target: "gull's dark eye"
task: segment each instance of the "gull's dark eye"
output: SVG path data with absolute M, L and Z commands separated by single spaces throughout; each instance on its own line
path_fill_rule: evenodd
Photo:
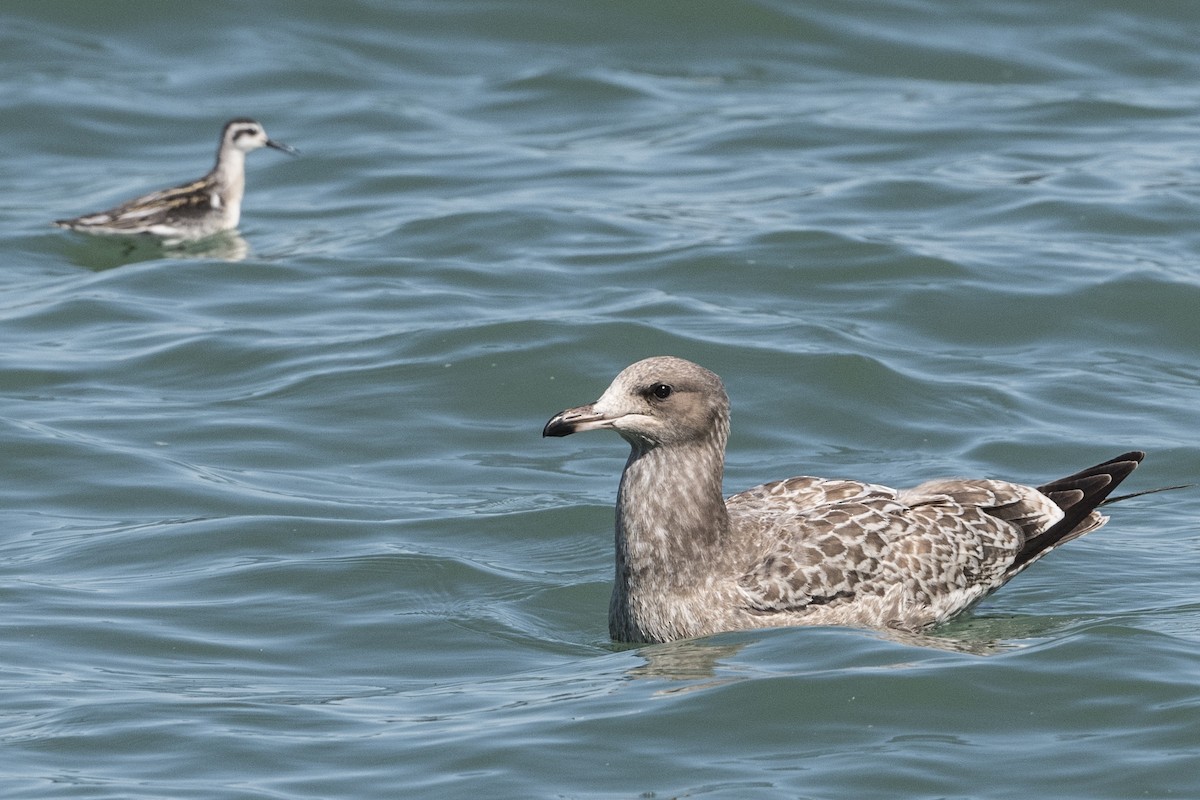
M 649 392 L 652 396 L 660 400 L 666 400 L 673 392 L 672 387 L 666 384 L 658 383 L 650 387 Z

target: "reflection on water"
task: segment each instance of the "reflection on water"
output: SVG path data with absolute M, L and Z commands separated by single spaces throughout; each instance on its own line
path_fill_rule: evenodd
M 638 654 L 646 659 L 646 663 L 629 671 L 631 678 L 653 678 L 680 681 L 705 681 L 700 684 L 690 684 L 685 690 L 709 687 L 736 679 L 735 677 L 725 677 L 717 681 L 705 680 L 715 678 L 718 662 L 724 658 L 731 658 L 746 646 L 746 642 L 717 644 L 705 639 L 692 639 L 645 646 Z
M 986 657 L 1019 649 L 1031 640 L 1062 633 L 1081 621 L 1073 617 L 1009 617 L 1005 618 L 965 618 L 925 633 L 903 631 L 812 628 L 813 631 L 842 630 L 869 639 L 880 639 L 908 647 Z M 732 659 L 757 638 L 731 643 L 717 639 L 694 639 L 642 646 L 638 653 L 646 662 L 628 672 L 631 678 L 651 678 L 678 681 L 703 681 L 699 684 L 689 684 L 686 690 L 705 688 L 739 679 L 735 674 L 718 675 L 722 661 Z M 752 636 L 770 636 L 772 630 L 748 632 Z
M 75 265 L 95 271 L 102 271 L 134 263 L 164 258 L 187 259 L 213 259 L 234 262 L 245 260 L 250 254 L 249 243 L 234 229 L 195 241 L 170 243 L 150 235 L 126 236 L 96 236 L 84 234 L 71 234 L 72 241 L 65 252 L 66 258 Z

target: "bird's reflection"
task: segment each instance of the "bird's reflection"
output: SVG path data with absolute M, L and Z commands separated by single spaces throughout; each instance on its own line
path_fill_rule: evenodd
M 95 236 L 79 237 L 80 241 L 72 244 L 67 252 L 68 259 L 77 266 L 96 271 L 102 271 L 134 263 L 165 258 L 184 259 L 211 259 L 235 262 L 244 260 L 250 253 L 249 244 L 235 229 L 194 241 L 170 243 L 153 236 L 117 236 L 101 237 Z
M 807 629 L 786 629 L 794 632 L 806 630 L 819 631 L 839 630 L 848 635 L 863 636 L 863 647 L 870 647 L 869 639 L 923 650 L 986 657 L 1027 647 L 1035 640 L 1052 638 L 1081 622 L 1074 617 L 968 617 L 925 633 L 899 631 L 815 628 Z M 649 678 L 682 682 L 687 684 L 671 691 L 694 691 L 748 678 L 738 664 L 729 663 L 745 648 L 776 632 L 769 629 L 744 631 L 733 634 L 739 640 L 730 642 L 727 635 L 639 646 L 637 652 L 644 662 L 628 671 L 629 677 L 639 679 Z M 903 664 L 913 663 L 905 657 Z

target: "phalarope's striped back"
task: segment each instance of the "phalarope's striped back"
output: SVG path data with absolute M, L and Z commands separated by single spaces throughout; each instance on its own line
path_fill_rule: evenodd
M 193 182 L 141 196 L 106 211 L 55 221 L 57 226 L 85 233 L 104 235 L 127 235 L 148 234 L 160 237 L 169 243 L 195 240 L 236 228 L 239 222 L 245 186 L 245 157 L 248 152 L 267 146 L 294 155 L 299 153 L 294 147 L 270 139 L 260 123 L 247 117 L 228 121 L 224 127 L 215 165 L 207 175 Z

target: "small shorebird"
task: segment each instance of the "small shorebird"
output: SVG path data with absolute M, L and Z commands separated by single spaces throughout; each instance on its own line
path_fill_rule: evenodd
M 632 446 L 617 495 L 615 583 L 609 613 L 610 634 L 618 641 L 661 642 L 739 629 L 801 625 L 844 625 L 917 632 L 963 612 L 1060 545 L 1101 527 L 1108 519 L 1096 510 L 1100 505 L 1133 496 L 1108 497 L 1145 457 L 1137 450 L 1038 487 L 987 479 L 940 479 L 902 490 L 857 481 L 796 477 L 766 484 L 723 498 L 722 481 L 730 403 L 719 376 L 693 363 L 669 356 L 639 361 L 622 371 L 596 402 L 558 413 L 545 425 L 543 436 L 562 436 L 594 429 L 614 430 Z
M 198 240 L 220 232 L 234 229 L 238 225 L 245 186 L 245 158 L 247 153 L 265 146 L 294 155 L 298 153 L 293 147 L 270 139 L 260 123 L 246 117 L 230 120 L 224 127 L 215 165 L 207 175 L 193 182 L 141 196 L 108 210 L 74 218 L 54 221 L 57 226 L 84 233 L 102 235 L 154 235 L 169 243 Z

